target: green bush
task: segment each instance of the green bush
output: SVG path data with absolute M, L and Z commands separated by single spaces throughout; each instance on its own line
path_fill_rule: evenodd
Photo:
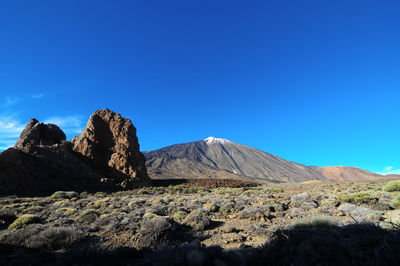
M 317 228 L 322 227 L 320 228 L 334 226 L 338 226 L 339 222 L 332 217 L 326 216 L 311 216 L 313 217 L 302 218 L 294 221 L 292 225 L 292 228 L 306 227 L 312 227 Z
M 54 193 L 49 197 L 52 199 L 69 199 L 76 198 L 78 197 L 78 193 L 74 191 L 58 191 Z
M 200 211 L 193 211 L 185 218 L 184 223 L 189 226 L 195 231 L 202 231 L 206 228 L 211 224 L 211 220 L 204 212 Z
M 391 202 L 390 206 L 394 208 L 400 208 L 400 195 L 398 196 Z
M 16 219 L 13 223 L 9 225 L 8 230 L 10 230 L 10 231 L 19 226 L 27 224 L 40 223 L 42 222 L 42 220 L 39 216 L 31 214 L 25 214 Z
M 359 193 L 355 193 L 347 195 L 338 195 L 338 198 L 339 200 L 354 204 L 358 205 L 363 204 L 374 204 L 378 202 L 379 198 L 374 195 L 370 195 L 372 194 L 369 192 L 357 192 Z
M 206 211 L 216 212 L 218 210 L 218 206 L 215 205 L 209 202 L 208 202 L 203 205 L 203 209 L 208 210 Z
M 384 186 L 383 189 L 384 191 L 389 192 L 400 191 L 400 180 L 395 180 L 397 181 L 391 181 Z
M 80 222 L 83 223 L 89 224 L 94 222 L 100 215 L 98 212 L 92 209 L 87 209 L 89 210 L 84 210 L 75 220 Z
M 26 247 L 34 249 L 41 249 L 43 248 L 53 250 L 61 250 L 72 247 L 78 242 L 85 238 L 85 234 L 78 228 L 72 226 L 68 226 L 54 227 L 47 225 L 36 224 L 32 224 L 23 227 L 21 229 L 10 232 L 8 234 L 4 235 L 2 240 L 4 244 L 8 244 L 13 246 Z
M 176 212 L 173 215 L 174 220 L 178 221 L 179 222 L 183 221 L 186 218 L 187 214 L 186 212 L 180 210 Z

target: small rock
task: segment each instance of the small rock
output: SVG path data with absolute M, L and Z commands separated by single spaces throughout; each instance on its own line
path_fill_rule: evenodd
M 349 216 L 353 217 L 357 222 L 366 221 L 379 221 L 381 216 L 380 214 L 372 210 L 352 204 L 348 203 L 343 203 L 345 204 L 341 204 L 338 208 L 338 211 L 340 211 Z

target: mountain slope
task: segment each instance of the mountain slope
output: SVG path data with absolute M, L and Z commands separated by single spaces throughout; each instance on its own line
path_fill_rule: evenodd
M 243 145 L 226 140 L 211 137 L 204 140 L 183 144 L 179 144 L 163 148 L 159 150 L 148 152 L 144 152 L 146 159 L 146 165 L 153 177 L 165 178 L 169 173 L 182 178 L 226 178 L 235 179 L 240 178 L 252 181 L 263 182 L 273 181 L 290 182 L 299 182 L 316 179 L 319 180 L 326 180 L 322 174 L 306 166 L 285 160 L 277 156 Z
M 338 166 L 329 166 L 327 167 L 309 167 L 317 171 L 323 175 L 326 178 L 333 181 L 362 180 L 383 179 L 388 177 L 381 175 L 358 168 L 354 167 Z
M 359 168 L 342 166 L 320 167 L 311 167 L 285 160 L 277 156 L 262 151 L 257 149 L 223 139 L 209 137 L 208 139 L 182 144 L 174 145 L 157 150 L 148 152 L 144 152 L 146 159 L 146 166 L 150 175 L 153 179 L 200 178 L 209 178 L 242 179 L 261 183 L 274 182 L 302 182 L 311 180 L 332 181 L 359 180 L 384 179 L 385 176 L 370 172 Z

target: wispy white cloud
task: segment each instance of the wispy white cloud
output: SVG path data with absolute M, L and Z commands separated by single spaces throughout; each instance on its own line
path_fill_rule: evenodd
M 389 166 L 385 167 L 383 171 L 378 173 L 379 174 L 384 175 L 393 174 L 400 175 L 400 169 L 396 169 L 396 168 L 392 166 Z
M 0 115 L 0 150 L 3 150 L 13 146 L 17 140 L 24 127 L 24 125 L 19 121 L 15 119 L 14 115 Z
M 9 96 L 4 98 L 0 101 L 0 108 L 8 108 L 13 106 L 19 103 L 31 100 L 41 99 L 45 97 L 45 94 L 41 93 L 37 93 L 35 94 L 31 94 L 20 97 L 13 96 Z
M 0 104 L 1 109 L 2 108 L 6 108 L 14 105 L 18 103 L 21 99 L 18 97 L 6 97 L 3 102 L 3 103 Z
M 45 94 L 41 93 L 37 93 L 39 94 L 33 94 L 29 95 L 31 98 L 36 99 L 40 99 L 45 97 Z
M 57 117 L 52 117 L 45 120 L 44 123 L 49 123 L 58 125 L 65 133 L 70 134 L 79 134 L 81 133 L 84 126 L 81 116 L 64 116 L 66 117 L 59 116 L 55 116 Z
M 384 168 L 385 169 L 383 170 L 388 172 L 392 170 L 393 168 L 393 166 L 388 166 Z

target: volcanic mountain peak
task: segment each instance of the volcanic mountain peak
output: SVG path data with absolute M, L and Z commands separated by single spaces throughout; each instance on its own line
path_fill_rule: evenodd
M 226 139 L 220 138 L 216 138 L 211 136 L 203 140 L 208 144 L 221 144 L 232 143 L 232 142 Z
M 210 178 L 225 179 L 241 179 L 260 183 L 277 182 L 303 182 L 311 180 L 329 181 L 364 180 L 382 179 L 384 176 L 361 169 L 353 167 L 311 167 L 283 159 L 279 157 L 254 148 L 224 139 L 211 137 L 204 140 L 170 146 L 154 151 L 145 152 L 147 170 L 150 170 L 152 178 L 156 179 L 179 178 L 192 178 L 205 179 Z

